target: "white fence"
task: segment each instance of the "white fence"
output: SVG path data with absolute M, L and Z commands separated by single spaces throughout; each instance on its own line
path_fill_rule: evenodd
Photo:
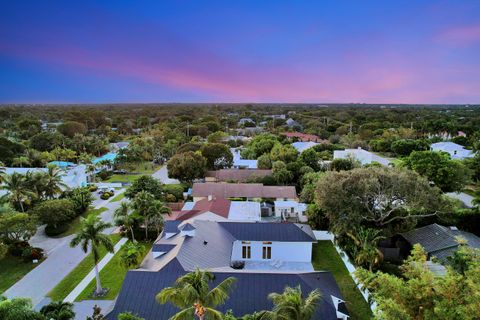
M 358 280 L 355 275 L 356 268 L 350 261 L 347 254 L 335 244 L 334 239 L 334 235 L 326 231 L 318 230 L 314 230 L 313 232 L 317 240 L 322 241 L 332 241 L 335 248 L 342 260 L 349 273 L 366 302 L 368 302 L 373 313 L 376 308 L 376 304 L 374 301 L 371 305 L 369 302 L 369 294 L 368 290 L 362 289 L 360 284 Z

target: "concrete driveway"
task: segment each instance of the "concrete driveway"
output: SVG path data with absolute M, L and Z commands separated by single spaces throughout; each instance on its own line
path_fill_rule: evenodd
M 152 176 L 157 179 L 164 184 L 179 184 L 180 182 L 178 180 L 169 178 L 168 175 L 168 173 L 167 166 L 165 165 L 158 170 L 154 173 L 153 172 Z

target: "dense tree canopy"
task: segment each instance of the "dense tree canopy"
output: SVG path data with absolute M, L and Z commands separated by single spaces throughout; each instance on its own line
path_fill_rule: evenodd
M 220 143 L 208 143 L 203 145 L 200 149 L 201 153 L 206 160 L 207 168 L 210 170 L 217 170 L 231 167 L 233 163 L 233 156 L 230 150 L 227 145 Z
M 177 154 L 171 158 L 167 164 L 168 172 L 170 178 L 174 178 L 179 180 L 183 182 L 191 183 L 193 180 L 204 177 L 207 167 L 207 161 L 201 154 L 193 152 L 187 152 L 185 153 Z

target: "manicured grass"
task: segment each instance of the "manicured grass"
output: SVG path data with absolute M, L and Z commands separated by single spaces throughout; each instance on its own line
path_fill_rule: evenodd
M 5 256 L 7 257 L 0 259 L 0 294 L 5 291 L 25 276 L 29 272 L 41 263 L 34 264 L 30 262 L 24 262 L 21 258 L 9 256 Z
M 114 174 L 116 175 L 112 175 L 108 180 L 105 180 L 105 182 L 122 182 L 131 183 L 133 182 L 140 177 L 141 177 L 141 174 L 134 174 L 136 175 L 130 174 Z
M 115 255 L 110 261 L 100 272 L 100 276 L 102 287 L 110 289 L 109 290 L 105 297 L 97 298 L 93 298 L 90 296 L 94 290 L 96 285 L 95 279 L 93 279 L 81 294 L 77 297 L 76 301 L 89 300 L 112 300 L 116 298 L 120 291 L 122 284 L 127 272 L 126 268 L 122 265 L 121 257 L 122 253 L 126 250 L 123 246 Z M 143 255 L 141 261 L 146 254 L 148 253 L 152 246 L 152 243 L 142 243 L 143 249 Z
M 318 243 L 313 245 L 313 251 L 312 262 L 315 270 L 331 271 L 340 289 L 350 314 L 350 319 L 355 320 L 373 319 L 373 316 L 368 304 L 364 299 L 354 282 L 340 257 L 334 247 L 331 241 L 318 241 Z
M 97 216 L 101 214 L 103 212 L 108 210 L 108 209 L 104 207 L 100 207 L 102 208 L 96 209 L 90 208 L 83 214 L 77 217 L 73 220 L 71 221 L 68 229 L 63 233 L 59 235 L 54 237 L 55 238 L 61 238 L 75 233 L 80 229 L 80 225 L 81 217 L 82 217 L 86 218 L 88 215 L 93 214 Z
M 124 192 L 122 192 L 111 199 L 110 202 L 117 202 L 122 200 L 122 198 L 123 200 L 125 196 Z
M 48 297 L 49 297 L 54 301 L 60 301 L 64 299 L 87 275 L 91 271 L 94 266 L 94 262 L 92 254 L 90 253 L 56 286 L 53 290 L 48 293 Z M 111 235 L 112 240 L 115 245 L 120 239 L 122 237 L 119 235 Z M 101 246 L 100 253 L 100 259 L 106 255 L 107 251 Z
M 106 182 L 118 182 L 131 183 L 143 175 L 149 175 L 155 172 L 160 169 L 160 165 L 153 164 L 150 162 L 140 162 L 131 167 L 126 170 L 134 174 L 115 174 L 110 177 Z

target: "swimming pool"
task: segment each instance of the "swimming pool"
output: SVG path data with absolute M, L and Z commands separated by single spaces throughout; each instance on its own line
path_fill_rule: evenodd
M 48 165 L 52 165 L 56 166 L 60 168 L 64 168 L 72 166 L 75 166 L 75 163 L 66 161 L 52 161 L 48 163 Z
M 99 157 L 98 157 L 92 160 L 92 163 L 95 164 L 96 164 L 104 160 L 108 160 L 112 162 L 114 161 L 117 155 L 117 153 L 111 152 Z

